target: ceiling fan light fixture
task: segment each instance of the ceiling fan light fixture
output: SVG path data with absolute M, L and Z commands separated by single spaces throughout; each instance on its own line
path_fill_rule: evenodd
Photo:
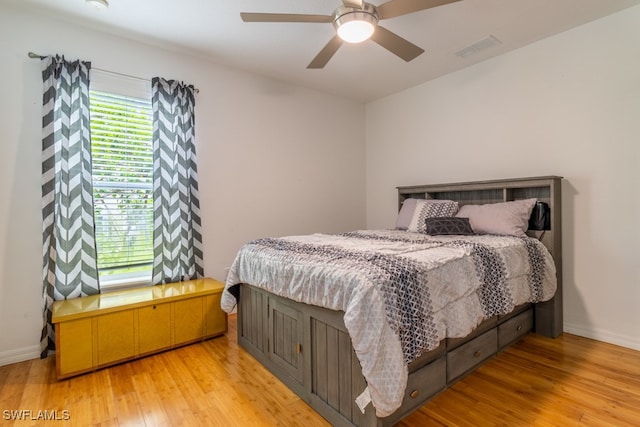
M 338 27 L 337 32 L 339 36 L 343 41 L 351 43 L 360 43 L 370 38 L 375 29 L 374 25 L 370 22 L 362 20 L 353 20 L 343 24 Z
M 374 7 L 368 3 L 364 3 L 362 9 L 358 9 L 345 7 L 338 8 L 335 13 L 334 25 L 338 35 L 343 41 L 350 43 L 360 43 L 370 38 L 373 34 L 378 21 L 378 17 Z

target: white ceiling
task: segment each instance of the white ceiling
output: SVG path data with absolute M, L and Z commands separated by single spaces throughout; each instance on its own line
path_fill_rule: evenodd
M 167 44 L 172 49 L 183 49 L 212 61 L 360 101 L 367 102 L 399 91 L 632 6 L 640 4 L 640 0 L 465 0 L 392 19 L 381 21 L 381 25 L 424 49 L 426 53 L 407 63 L 370 40 L 357 45 L 343 44 L 324 69 L 308 70 L 306 66 L 335 33 L 332 24 L 302 23 L 243 23 L 239 12 L 293 13 L 330 15 L 341 0 L 111 0 L 109 9 L 98 10 L 86 4 L 84 0 L 8 0 L 13 3 L 31 7 L 105 31 L 154 44 Z M 463 58 L 454 53 L 488 36 L 493 36 L 502 43 Z M 381 5 L 386 0 L 370 0 L 373 5 Z

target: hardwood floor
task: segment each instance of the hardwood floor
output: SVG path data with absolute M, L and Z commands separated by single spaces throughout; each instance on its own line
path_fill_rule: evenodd
M 231 316 L 228 335 L 58 382 L 55 378 L 55 358 L 28 361 L 0 367 L 0 425 L 62 425 L 60 421 L 37 420 L 48 417 L 68 418 L 69 425 L 129 426 L 328 426 L 327 422 L 291 392 L 236 344 L 236 319 Z M 406 418 L 399 426 L 640 426 L 640 352 L 566 334 L 554 340 L 530 334 Z M 28 419 L 20 421 L 13 420 L 18 414 Z

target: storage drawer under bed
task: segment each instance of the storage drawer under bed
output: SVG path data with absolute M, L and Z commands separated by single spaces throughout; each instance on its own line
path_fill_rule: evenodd
M 468 342 L 447 353 L 447 382 L 451 383 L 470 371 L 479 364 L 496 354 L 498 342 L 498 334 L 495 328 L 482 334 Z
M 384 425 L 391 425 L 396 423 L 402 418 L 420 406 L 427 400 L 446 388 L 446 357 L 443 356 L 438 358 L 417 370 L 409 374 L 405 393 L 401 407 L 392 415 L 384 419 Z
M 511 318 L 498 326 L 498 348 L 503 349 L 512 343 L 532 330 L 534 321 L 533 309 L 529 309 Z

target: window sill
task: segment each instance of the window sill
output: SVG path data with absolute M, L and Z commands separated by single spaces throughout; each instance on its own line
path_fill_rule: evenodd
M 106 293 L 119 290 L 136 287 L 151 286 L 151 271 L 146 272 L 141 272 L 116 275 L 106 278 L 100 278 L 100 289 L 101 293 Z

